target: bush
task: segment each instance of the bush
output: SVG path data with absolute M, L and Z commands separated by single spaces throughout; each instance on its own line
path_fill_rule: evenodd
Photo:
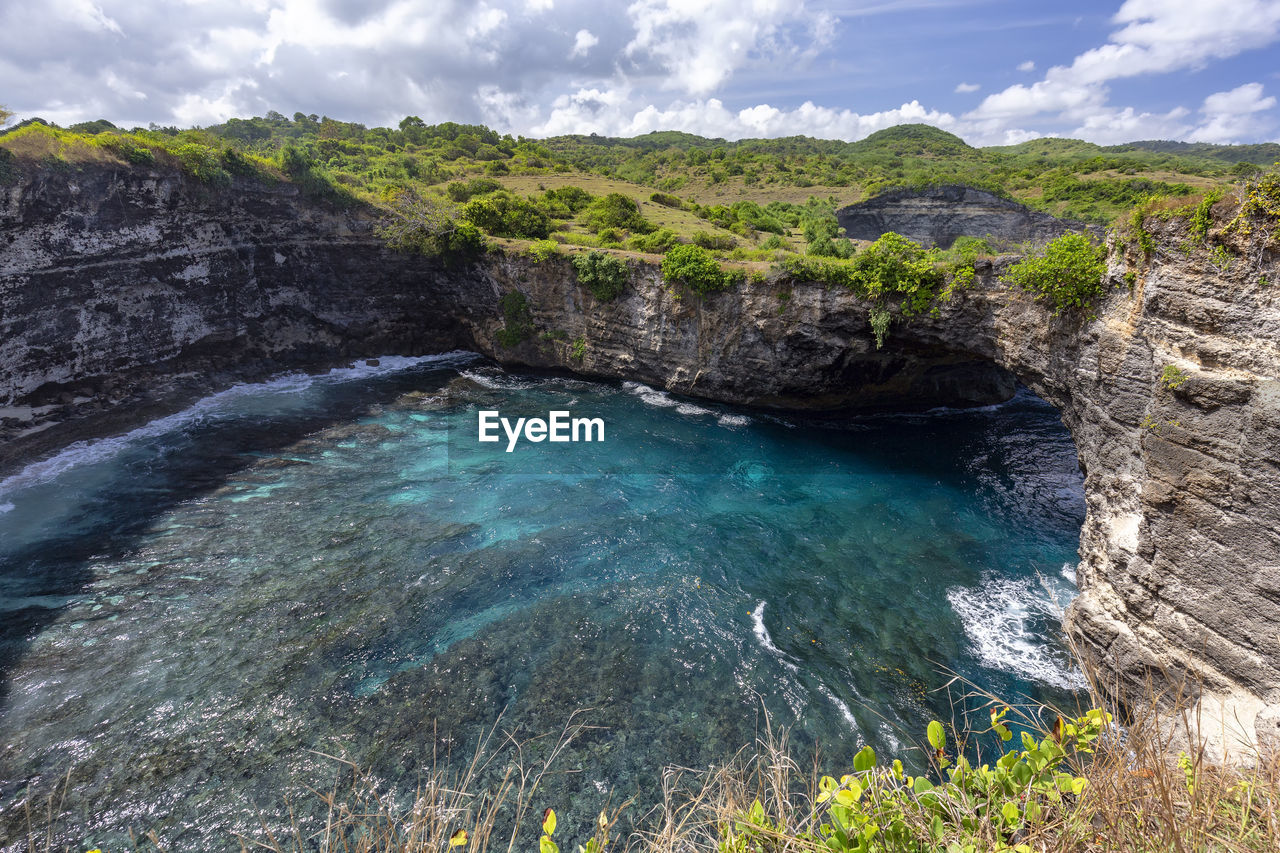
M 423 196 L 410 187 L 394 192 L 388 203 L 388 215 L 377 228 L 377 234 L 395 249 L 432 255 L 447 253 L 462 255 L 474 255 L 485 251 L 484 235 L 472 224 L 458 219 L 458 207 L 447 200 L 436 196 Z
M 230 182 L 230 175 L 223 167 L 218 152 L 208 146 L 197 143 L 185 143 L 173 149 L 172 153 L 179 161 L 183 169 L 197 179 L 206 183 L 217 184 Z
M 108 133 L 103 133 L 95 138 L 95 142 L 101 147 L 117 155 L 130 164 L 139 165 L 152 165 L 155 160 L 155 154 L 151 148 L 139 142 L 131 136 Z
M 462 210 L 462 218 L 492 235 L 513 238 L 540 239 L 547 238 L 553 229 L 551 219 L 538 204 L 506 191 L 498 191 L 469 201 Z
M 727 235 L 717 235 L 701 230 L 694 233 L 692 240 L 695 245 L 705 249 L 725 251 L 735 248 L 738 242 L 732 237 Z
M 1010 268 L 1001 279 L 1051 302 L 1055 315 L 1069 309 L 1087 309 L 1103 292 L 1103 277 L 1106 271 L 1105 250 L 1093 244 L 1087 236 L 1073 233 L 1064 235 L 1050 242 L 1039 252 L 1028 256 Z
M 559 244 L 553 240 L 547 239 L 535 241 L 529 248 L 529 254 L 538 262 L 545 262 L 553 257 L 560 256 Z
M 661 271 L 665 281 L 682 283 L 699 293 L 704 293 L 726 289 L 739 282 L 743 276 L 722 270 L 716 260 L 702 247 L 692 245 L 682 244 L 674 247 L 666 253 L 661 264 Z
M 600 251 L 593 251 L 588 253 L 573 256 L 572 263 L 580 283 L 588 289 L 598 300 L 606 302 L 617 298 L 622 292 L 629 278 L 628 266 L 621 259 Z
M 814 256 L 848 259 L 854 255 L 855 251 L 853 244 L 848 238 L 832 238 L 825 235 L 810 243 L 807 249 L 807 253 Z
M 314 160 L 310 155 L 293 145 L 287 145 L 279 153 L 281 167 L 293 183 L 299 187 L 301 192 L 312 197 L 326 200 L 341 206 L 348 206 L 356 201 L 348 190 L 336 186 L 330 177 Z
M 531 337 L 534 331 L 532 319 L 527 299 L 523 293 L 513 290 L 504 294 L 500 300 L 500 305 L 505 325 L 495 336 L 498 343 L 504 347 L 511 348 Z
M 1060 721 L 1056 730 L 1038 738 L 1023 730 L 1020 749 L 1010 749 L 992 763 L 976 765 L 961 753 L 949 758 L 946 730 L 938 720 L 928 724 L 927 737 L 934 764 L 946 774 L 936 783 L 924 775 L 910 776 L 899 759 L 882 765 L 872 747 L 865 747 L 852 758 L 852 772 L 839 778 L 821 777 L 813 806 L 815 819 L 796 826 L 772 820 L 758 800 L 721 825 L 721 850 L 730 853 L 790 848 L 848 853 L 931 850 L 974 853 L 983 849 L 1026 853 L 1047 847 L 1022 843 L 1027 834 L 1053 827 L 1069 839 L 1095 837 L 1099 830 L 1082 819 L 1075 805 L 1090 781 L 1077 771 L 1090 758 L 1112 721 L 1111 715 L 1096 708 L 1079 717 Z M 991 710 L 991 731 L 1007 743 L 1015 735 L 1003 720 L 1009 708 Z M 783 842 L 795 838 L 794 847 Z
M 595 200 L 595 196 L 580 187 L 574 186 L 564 186 L 545 191 L 544 196 L 549 200 L 563 205 L 570 213 L 575 214 L 579 212 Z
M 668 193 L 660 192 L 655 192 L 650 196 L 650 200 L 657 204 L 670 208 L 679 209 L 683 208 L 683 203 L 679 197 Z
M 632 198 L 620 193 L 610 193 L 604 197 L 597 199 L 588 206 L 583 216 L 583 223 L 588 229 L 597 232 L 607 228 L 614 228 L 642 234 L 653 232 L 656 227 L 641 215 L 638 204 Z
M 445 189 L 446 194 L 451 200 L 459 203 L 468 201 L 474 197 L 498 191 L 503 188 L 499 182 L 486 178 L 475 178 L 465 182 L 453 182 L 447 185 Z
M 675 232 L 667 228 L 663 228 L 648 235 L 642 235 L 631 238 L 629 246 L 638 251 L 654 253 L 663 253 L 679 243 L 679 238 Z

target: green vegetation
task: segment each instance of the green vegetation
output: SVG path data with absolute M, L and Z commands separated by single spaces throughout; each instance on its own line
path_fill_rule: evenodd
M 1074 309 L 1088 309 L 1103 292 L 1103 277 L 1106 271 L 1105 250 L 1091 242 L 1088 237 L 1080 234 L 1067 234 L 1052 241 L 1039 251 L 1028 255 L 1021 261 L 1011 267 L 1001 279 L 1049 301 L 1056 313 Z
M 683 284 L 698 293 L 706 293 L 727 289 L 743 279 L 738 273 L 723 270 L 713 256 L 705 249 L 699 246 L 681 244 L 674 247 L 664 255 L 661 265 L 662 276 L 667 282 Z
M 614 192 L 592 202 L 587 206 L 583 218 L 583 223 L 588 229 L 598 233 L 605 229 L 614 229 L 642 234 L 646 234 L 655 230 L 655 226 L 641 215 L 638 204 L 631 197 Z
M 790 255 L 782 261 L 782 270 L 792 279 L 814 281 L 847 288 L 866 298 L 879 301 L 889 297 L 901 297 L 903 314 L 909 317 L 930 307 L 944 278 L 941 253 L 935 250 L 926 250 L 919 244 L 890 231 L 849 260 L 823 259 Z
M 601 251 L 593 251 L 588 253 L 575 255 L 572 259 L 572 264 L 577 275 L 579 282 L 589 290 L 595 298 L 603 302 L 611 301 L 621 294 L 629 278 L 629 271 L 626 264 L 620 259 Z
M 1228 271 L 1233 265 L 1235 260 L 1231 253 L 1225 246 L 1219 244 L 1213 246 L 1209 253 L 1209 261 L 1222 272 Z
M 581 363 L 585 357 L 586 349 L 586 338 L 580 336 L 572 341 L 570 349 L 570 357 L 576 362 Z
M 1160 382 L 1163 387 L 1172 390 L 1176 390 L 1189 378 L 1187 374 L 1179 368 L 1171 364 L 1165 366 L 1162 371 L 1160 378 Z
M 1221 187 L 1209 191 L 1196 206 L 1191 216 L 1189 230 L 1191 237 L 1202 241 L 1207 239 L 1212 220 L 1212 207 L 1223 198 L 1225 192 Z
M 532 239 L 545 239 L 552 233 L 552 221 L 542 205 L 500 189 L 482 196 L 471 198 L 461 209 L 461 218 L 493 236 Z
M 503 135 L 483 126 L 447 122 L 431 126 L 411 115 L 392 128 L 372 128 L 319 116 L 269 114 L 203 129 L 135 128 L 127 132 L 102 119 L 64 130 L 33 119 L 0 134 L 0 182 L 15 182 L 25 162 L 72 169 L 91 162 L 180 169 L 204 187 L 225 187 L 243 178 L 294 182 L 304 193 L 336 205 L 368 204 L 385 211 L 381 233 L 395 248 L 459 257 L 507 247 L 546 261 L 576 245 L 595 252 L 637 252 L 661 257 L 665 277 L 703 294 L 772 274 L 848 288 L 875 302 L 870 322 L 881 344 L 894 323 L 929 309 L 977 280 L 977 258 L 992 254 L 993 246 L 975 237 L 962 238 L 947 252 L 928 251 L 894 234 L 868 244 L 847 239 L 835 212 L 848 203 L 894 188 L 956 183 L 984 188 L 1041 210 L 1098 223 L 1122 220 L 1122 231 L 1148 257 L 1156 247 L 1150 217 L 1185 216 L 1190 222 L 1186 249 L 1208 240 L 1214 205 L 1226 197 L 1229 182 L 1242 184 L 1243 207 L 1208 258 L 1224 270 L 1236 261 L 1225 241 L 1265 227 L 1269 239 L 1280 239 L 1280 179 L 1263 168 L 1280 155 L 1280 146 L 1218 146 L 1147 143 L 1103 147 L 1073 140 L 1043 139 L 1012 146 L 977 149 L 950 133 L 919 124 L 890 128 L 853 143 L 797 137 L 730 141 L 663 131 L 629 139 L 569 136 L 538 140 Z M 1100 252 L 1078 236 L 1027 259 L 1009 273 L 1009 279 L 1050 301 L 1056 311 L 1086 306 L 1101 293 Z M 580 279 L 601 294 L 614 290 L 600 261 Z
M 533 322 L 526 295 L 513 289 L 504 294 L 500 300 L 500 307 L 505 323 L 504 328 L 498 331 L 495 337 L 500 345 L 507 348 L 515 347 L 532 336 L 534 332 Z

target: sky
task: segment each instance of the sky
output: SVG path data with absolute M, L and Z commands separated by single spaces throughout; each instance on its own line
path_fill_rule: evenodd
M 894 124 L 922 122 L 954 132 L 973 145 L 1011 144 L 1042 136 L 1064 136 L 1108 144 L 1147 138 L 1222 143 L 1280 141 L 1280 0 L 1077 0 L 1068 4 L 1012 0 L 284 0 L 0 0 L 0 101 L 21 119 L 36 116 L 64 125 L 103 117 L 123 127 L 149 124 L 201 126 L 268 112 L 318 114 L 374 126 L 395 126 L 406 114 L 435 122 L 483 123 L 503 132 L 536 137 L 576 132 L 626 136 L 671 129 L 730 139 L 801 134 L 852 141 Z

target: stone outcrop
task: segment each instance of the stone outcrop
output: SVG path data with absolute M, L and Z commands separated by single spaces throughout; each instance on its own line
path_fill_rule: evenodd
M 754 406 L 847 410 L 987 401 L 1009 395 L 1013 375 L 1058 407 L 1078 449 L 1088 501 L 1078 576 L 1082 592 L 1067 616 L 1084 654 L 1103 664 L 1108 687 L 1133 700 L 1185 679 L 1189 695 L 1204 689 L 1220 750 L 1280 736 L 1280 325 L 1280 270 L 1275 249 L 1255 242 L 1224 271 L 1170 223 L 1156 237 L 1161 249 L 1149 260 L 1112 251 L 1111 289 L 1093 318 L 1052 314 L 1043 303 L 998 281 L 1004 257 L 979 268 L 979 282 L 927 316 L 895 320 L 883 349 L 877 349 L 868 324 L 868 304 L 848 292 L 805 283 L 759 282 L 704 298 L 664 284 L 654 264 L 633 260 L 631 282 L 620 299 L 601 304 L 579 285 L 563 257 L 540 263 L 513 253 L 453 266 L 383 250 L 364 211 L 333 211 L 304 201 L 288 186 L 244 185 L 211 193 L 176 176 L 102 171 L 71 178 L 37 174 L 0 193 L 0 401 L 8 407 L 8 465 L 39 450 L 40 435 L 59 437 L 137 409 L 137 400 L 173 401 L 184 376 L 215 384 L 292 367 L 323 367 L 357 356 L 472 348 L 504 363 L 644 381 L 680 393 Z M 523 292 L 534 332 L 513 348 L 498 344 L 504 292 Z
M 849 238 L 873 241 L 886 232 L 896 232 L 926 246 L 950 247 L 957 237 L 966 236 L 991 239 L 994 245 L 1012 245 L 1027 241 L 1043 243 L 1072 230 L 1093 229 L 1080 223 L 1067 222 L 986 191 L 964 186 L 940 186 L 921 189 L 904 189 L 892 190 L 837 211 L 837 219 Z

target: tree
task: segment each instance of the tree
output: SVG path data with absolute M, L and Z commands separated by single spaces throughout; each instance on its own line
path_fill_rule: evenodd
M 442 198 L 422 195 L 412 188 L 403 188 L 391 199 L 388 207 L 390 216 L 378 227 L 378 233 L 392 248 L 436 254 L 449 248 L 451 238 L 459 227 L 457 206 Z
M 14 114 L 13 112 L 7 109 L 2 105 L 0 105 L 0 128 L 7 124 Z

